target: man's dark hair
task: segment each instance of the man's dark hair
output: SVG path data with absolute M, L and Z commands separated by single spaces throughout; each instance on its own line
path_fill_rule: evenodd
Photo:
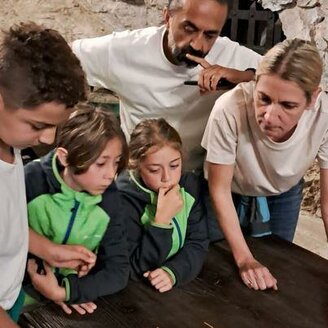
M 175 10 L 181 8 L 183 5 L 184 0 L 169 0 L 168 3 L 167 8 L 170 10 Z M 230 1 L 232 0 L 213 0 L 215 1 L 222 5 L 228 5 L 229 9 L 230 7 Z
M 53 102 L 63 104 L 68 108 L 72 108 L 80 101 L 86 100 L 86 81 L 85 76 L 79 61 L 65 40 L 57 31 L 44 28 L 32 22 L 12 26 L 6 33 L 4 30 L 0 38 L 0 93 L 3 99 L 5 106 L 9 109 L 26 108 L 34 108 L 44 103 Z

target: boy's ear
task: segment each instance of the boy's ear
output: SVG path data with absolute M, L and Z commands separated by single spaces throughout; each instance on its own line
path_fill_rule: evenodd
M 68 153 L 66 149 L 62 147 L 58 147 L 56 150 L 56 155 L 62 166 L 67 167 L 68 167 L 67 159 Z
M 4 108 L 4 103 L 3 98 L 0 92 L 0 110 L 3 110 Z

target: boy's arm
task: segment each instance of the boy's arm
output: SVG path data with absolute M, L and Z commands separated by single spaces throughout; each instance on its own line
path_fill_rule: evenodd
M 151 224 L 143 225 L 141 222 L 143 207 L 134 199 L 123 193 L 124 215 L 126 222 L 128 234 L 128 242 L 130 258 L 131 276 L 134 279 L 138 279 L 142 278 L 144 273 L 148 271 L 153 270 L 163 265 L 172 247 L 172 225 L 160 224 Z
M 39 257 L 49 263 L 51 266 L 56 267 L 71 268 L 75 269 L 85 264 L 87 264 L 89 270 L 94 266 L 96 259 L 96 255 L 89 250 L 82 246 L 78 245 L 62 245 L 56 244 L 52 242 L 45 237 L 40 235 L 29 228 L 29 252 Z
M 69 304 L 77 304 L 92 301 L 104 295 L 112 294 L 126 287 L 129 276 L 129 262 L 127 240 L 126 229 L 124 219 L 120 205 L 120 198 L 114 193 L 109 193 L 108 195 L 104 194 L 102 203 L 100 205 L 110 217 L 110 221 L 98 249 L 96 266 L 88 275 L 79 278 L 75 275 L 68 275 L 63 281 L 66 291 L 66 299 Z M 112 210 L 115 205 L 116 209 Z
M 19 326 L 13 321 L 11 319 L 7 313 L 4 309 L 0 307 L 0 327 L 7 328 L 19 328 Z

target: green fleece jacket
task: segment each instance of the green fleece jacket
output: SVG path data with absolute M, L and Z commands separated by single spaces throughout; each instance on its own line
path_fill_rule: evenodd
M 92 251 L 97 252 L 97 259 L 95 267 L 91 270 L 87 276 L 80 278 L 70 270 L 60 270 L 60 274 L 64 276 L 63 282 L 66 289 L 66 295 L 68 303 L 81 303 L 92 301 L 101 296 L 114 293 L 125 287 L 128 281 L 129 267 L 125 225 L 121 212 L 121 198 L 114 182 L 102 195 L 94 196 L 86 192 L 78 192 L 73 190 L 66 185 L 59 174 L 58 165 L 55 155 L 51 152 L 39 161 L 30 162 L 25 168 L 26 189 L 28 206 L 29 224 L 32 229 L 56 243 L 61 244 L 77 244 L 82 245 Z
M 199 195 L 199 182 L 197 177 L 190 173 L 182 175 L 179 183 L 180 187 L 180 193 L 184 203 L 182 210 L 173 218 L 170 225 L 160 225 L 153 222 L 157 207 L 157 194 L 144 186 L 143 182 L 136 178 L 132 172 L 126 171 L 117 178 L 117 186 L 123 197 L 123 206 L 125 215 L 127 222 L 129 250 L 130 255 L 131 275 L 132 279 L 142 278 L 142 274 L 147 271 L 156 269 L 161 267 L 169 273 L 177 285 L 182 285 L 190 281 L 196 277 L 201 269 L 208 245 L 207 230 Z

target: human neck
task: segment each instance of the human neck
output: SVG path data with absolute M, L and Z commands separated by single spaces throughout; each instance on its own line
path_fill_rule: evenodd
M 13 163 L 15 157 L 13 152 L 13 148 L 5 143 L 0 139 L 0 160 L 5 161 L 3 162 Z
M 163 48 L 164 54 L 168 61 L 175 65 L 177 65 L 173 58 L 171 49 L 170 48 L 168 44 L 168 30 L 166 30 L 164 34 L 163 41 Z
M 72 178 L 71 173 L 67 167 L 65 167 L 60 174 L 63 180 L 68 187 L 76 191 L 81 191 L 81 188 L 78 187 Z

